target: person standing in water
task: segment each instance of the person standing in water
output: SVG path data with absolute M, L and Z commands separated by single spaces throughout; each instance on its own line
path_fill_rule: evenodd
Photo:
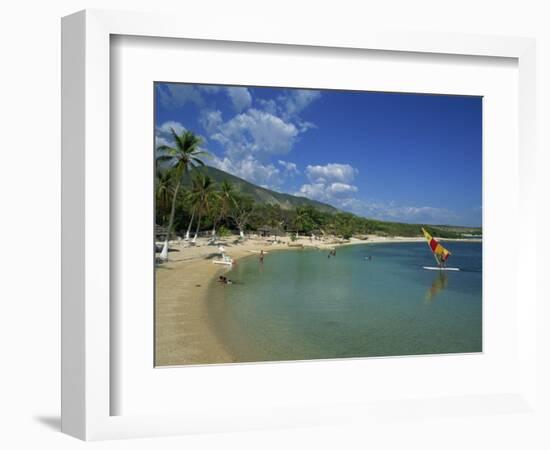
M 260 252 L 259 260 L 261 264 L 262 262 L 263 264 L 264 257 L 264 253 L 262 249 Z

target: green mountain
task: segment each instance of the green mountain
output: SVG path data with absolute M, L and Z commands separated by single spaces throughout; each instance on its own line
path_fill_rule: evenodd
M 255 185 L 240 178 L 218 169 L 209 166 L 205 166 L 191 170 L 191 177 L 194 171 L 201 171 L 209 176 L 218 184 L 225 180 L 229 181 L 238 192 L 252 197 L 255 202 L 266 204 L 278 204 L 284 210 L 292 210 L 299 206 L 311 205 L 321 212 L 332 214 L 338 213 L 342 211 L 330 205 L 310 199 L 277 192 Z M 478 236 L 482 234 L 482 229 L 478 227 L 469 227 L 442 225 L 415 224 L 377 220 L 352 215 L 355 219 L 363 224 L 365 232 L 390 236 L 422 236 L 421 227 L 423 226 L 432 234 L 437 237 L 456 238 L 473 235 Z M 189 187 L 192 179 L 188 176 L 183 179 L 183 186 Z
M 192 170 L 198 170 L 210 176 L 216 183 L 220 183 L 225 180 L 231 182 L 237 191 L 248 196 L 252 197 L 255 202 L 266 204 L 278 204 L 282 209 L 287 210 L 294 209 L 299 206 L 311 205 L 323 212 L 334 213 L 338 212 L 338 209 L 330 205 L 303 197 L 295 196 L 288 194 L 281 193 L 255 185 L 240 178 L 218 169 L 209 166 L 205 166 Z M 190 186 L 190 178 L 184 179 L 183 185 Z

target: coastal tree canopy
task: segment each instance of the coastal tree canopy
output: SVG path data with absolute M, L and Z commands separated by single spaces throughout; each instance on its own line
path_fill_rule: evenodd
M 157 161 L 167 163 L 167 170 L 174 179 L 174 191 L 172 195 L 172 202 L 168 225 L 168 237 L 173 231 L 173 227 L 177 200 L 183 174 L 188 171 L 192 167 L 205 165 L 201 158 L 209 155 L 206 151 L 199 149 L 202 142 L 201 138 L 190 131 L 185 131 L 179 135 L 171 127 L 171 134 L 174 141 L 174 146 L 162 145 L 157 148 Z
M 157 148 L 157 168 L 155 185 L 156 207 L 156 220 L 158 225 L 166 226 L 168 232 L 183 235 L 185 230 L 185 238 L 189 239 L 192 226 L 196 218 L 195 239 L 201 230 L 210 229 L 215 236 L 217 229 L 236 230 L 242 237 L 246 231 L 256 231 L 268 227 L 279 232 L 332 235 L 347 239 L 353 236 L 364 237 L 370 234 L 385 236 L 422 236 L 422 226 L 435 236 L 446 238 L 458 238 L 467 233 L 481 235 L 481 228 L 469 228 L 438 225 L 414 224 L 384 221 L 362 217 L 314 202 L 307 203 L 307 199 L 300 199 L 300 203 L 283 208 L 275 195 L 262 202 L 253 197 L 254 187 L 247 187 L 246 193 L 239 189 L 244 181 L 236 185 L 232 176 L 227 173 L 227 179 L 219 179 L 221 171 L 216 171 L 217 180 L 210 176 L 211 169 L 204 165 L 203 158 L 208 157 L 208 153 L 200 148 L 201 138 L 189 131 L 184 131 L 180 136 L 172 129 L 173 146 L 162 145 Z M 265 188 L 258 188 L 265 198 Z

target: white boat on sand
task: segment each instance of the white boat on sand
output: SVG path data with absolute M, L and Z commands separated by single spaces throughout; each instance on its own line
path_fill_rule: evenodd
M 233 263 L 233 261 L 231 259 L 227 260 L 221 259 L 216 259 L 212 261 L 214 264 L 227 265 L 231 266 Z
M 233 259 L 225 254 L 223 247 L 220 247 L 221 253 L 221 257 L 217 259 L 214 259 L 213 262 L 215 264 L 227 265 L 231 266 L 233 263 Z

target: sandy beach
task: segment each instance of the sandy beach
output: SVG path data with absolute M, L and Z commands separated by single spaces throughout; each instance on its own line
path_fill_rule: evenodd
M 160 366 L 170 366 L 213 363 L 230 363 L 235 361 L 230 351 L 218 337 L 210 322 L 208 307 L 208 299 L 211 285 L 225 269 L 212 261 L 220 255 L 217 245 L 208 245 L 207 238 L 200 238 L 194 247 L 183 241 L 171 243 L 170 248 L 169 261 L 156 267 L 155 334 L 155 365 Z M 228 256 L 236 260 L 249 256 L 257 255 L 261 250 L 265 252 L 296 250 L 303 248 L 331 249 L 346 245 L 368 244 L 398 242 L 422 242 L 425 238 L 385 237 L 370 235 L 367 240 L 351 238 L 347 241 L 333 239 L 313 240 L 307 237 L 300 238 L 293 242 L 288 238 L 279 238 L 279 243 L 273 243 L 266 238 L 249 238 L 241 243 L 235 243 L 235 237 L 220 240 Z

